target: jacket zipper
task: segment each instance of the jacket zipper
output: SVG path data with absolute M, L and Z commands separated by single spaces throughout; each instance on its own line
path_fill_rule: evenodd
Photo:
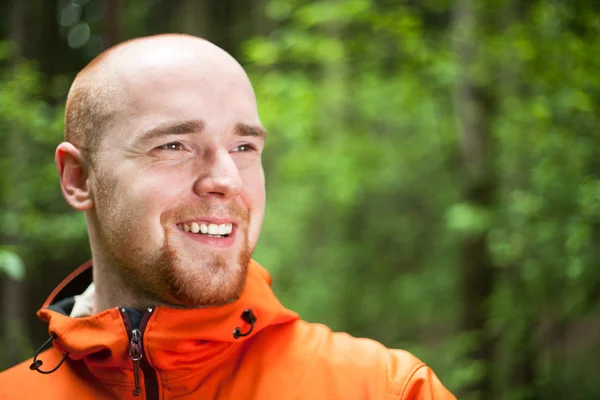
M 159 400 L 157 376 L 154 369 L 153 369 L 144 355 L 143 344 L 143 335 L 148 322 L 154 310 L 154 307 L 149 307 L 139 323 L 139 327 L 133 327 L 130 319 L 125 308 L 120 309 L 128 335 L 129 343 L 129 356 L 133 363 L 134 383 L 135 387 L 133 391 L 133 396 L 139 396 L 142 391 L 142 387 L 140 383 L 140 368 L 143 373 L 144 379 L 144 386 L 146 394 L 146 400 Z

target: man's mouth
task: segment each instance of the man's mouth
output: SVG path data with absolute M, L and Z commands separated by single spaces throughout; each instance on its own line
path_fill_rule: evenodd
M 192 223 L 181 223 L 177 224 L 178 228 L 186 232 L 197 234 L 209 237 L 220 238 L 225 238 L 232 234 L 233 228 L 233 224 L 231 223 L 220 224 L 191 222 Z

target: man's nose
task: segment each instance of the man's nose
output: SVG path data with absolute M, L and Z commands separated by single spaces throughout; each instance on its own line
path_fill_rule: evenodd
M 223 198 L 229 198 L 234 197 L 242 191 L 243 187 L 243 183 L 237 166 L 229 153 L 223 149 L 211 153 L 206 155 L 204 160 L 198 166 L 199 171 L 197 179 L 194 186 L 194 191 L 200 196 L 207 196 L 212 195 Z

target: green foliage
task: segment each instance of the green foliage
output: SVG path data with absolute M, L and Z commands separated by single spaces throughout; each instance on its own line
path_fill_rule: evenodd
M 25 272 L 23 262 L 19 256 L 13 252 L 7 249 L 0 248 L 0 270 L 4 273 L 10 278 L 14 280 L 22 280 L 24 276 Z
M 459 241 L 476 232 L 488 236 L 491 261 L 498 268 L 488 325 L 496 338 L 500 363 L 494 366 L 497 390 L 511 381 L 510 368 L 520 362 L 518 354 L 533 352 L 531 362 L 539 380 L 524 388 L 518 387 L 508 398 L 526 398 L 549 387 L 550 374 L 561 373 L 554 356 L 556 339 L 549 340 L 545 332 L 556 324 L 585 325 L 579 321 L 597 306 L 600 275 L 594 267 L 600 260 L 597 245 L 600 236 L 598 190 L 600 180 L 597 113 L 600 81 L 592 78 L 598 67 L 598 12 L 586 19 L 568 13 L 568 7 L 539 1 L 520 16 L 494 31 L 483 27 L 477 45 L 479 52 L 471 69 L 475 80 L 488 89 L 488 95 L 497 100 L 495 113 L 491 116 L 494 176 L 497 182 L 495 206 L 489 210 L 464 201 L 460 195 L 466 177 L 459 164 L 459 135 L 452 101 L 459 71 L 448 25 L 425 25 L 441 13 L 450 12 L 453 5 L 442 2 L 415 7 L 399 4 L 380 6 L 367 2 L 268 2 L 267 11 L 283 25 L 269 37 L 248 40 L 245 49 L 264 124 L 272 131 L 264 158 L 267 170 L 269 202 L 261 241 L 256 257 L 275 273 L 275 285 L 284 303 L 305 317 L 360 336 L 374 337 L 388 345 L 412 349 L 435 368 L 453 390 L 467 386 L 481 377 L 481 361 L 465 359 L 478 339 L 457 333 L 461 296 L 457 284 L 460 262 L 457 252 Z M 582 353 L 569 360 L 570 365 L 598 365 L 594 359 Z M 498 14 L 481 8 L 481 18 L 498 19 Z M 580 23 L 578 33 L 568 27 Z
M 10 253 L 2 252 L 14 277 L 21 277 L 29 265 L 33 266 L 68 250 L 61 245 L 64 241 L 85 240 L 86 234 L 82 218 L 68 210 L 60 192 L 53 159 L 55 146 L 61 141 L 64 110 L 63 106 L 51 107 L 42 89 L 44 77 L 39 73 L 35 64 L 24 60 L 13 62 L 11 46 L 6 42 L 0 42 L 0 53 L 7 67 L 0 69 L 0 122 L 0 138 L 5 143 L 0 152 L 0 236 L 5 244 L 10 244 Z
M 458 233 L 476 233 L 487 232 L 492 225 L 490 219 L 488 210 L 478 208 L 468 203 L 460 203 L 450 207 L 447 216 L 447 222 L 449 229 L 457 232 Z
M 451 27 L 458 2 L 431 0 L 416 2 L 353 0 L 348 1 L 266 0 L 265 17 L 277 27 L 267 36 L 250 37 L 242 43 L 243 61 L 255 88 L 262 120 L 270 133 L 263 159 L 267 178 L 268 203 L 261 240 L 254 256 L 274 274 L 274 287 L 283 303 L 308 319 L 413 352 L 434 368 L 445 384 L 459 395 L 492 368 L 494 397 L 505 399 L 556 398 L 599 398 L 600 387 L 593 372 L 599 370 L 597 320 L 600 298 L 600 148 L 600 77 L 600 12 L 594 2 L 537 0 L 524 6 L 515 1 L 477 3 L 475 35 L 465 38 Z M 24 272 L 24 281 L 34 286 L 47 278 L 47 264 L 79 264 L 88 250 L 83 217 L 68 210 L 58 188 L 52 152 L 62 136 L 62 105 L 66 86 L 72 75 L 42 76 L 31 61 L 11 62 L 12 46 L 0 41 L 0 136 L 7 145 L 0 149 L 0 236 L 8 247 L 0 253 L 0 269 Z M 458 81 L 466 77 L 482 89 L 480 102 L 489 101 L 490 177 L 494 187 L 491 205 L 481 206 L 465 195 L 472 172 L 466 173 L 461 155 L 461 131 L 456 108 Z M 483 331 L 462 331 L 464 294 L 461 245 L 476 234 L 487 239 L 487 255 L 494 271 L 492 294 L 485 303 L 489 310 Z M 145 21 L 152 12 L 151 2 L 130 1 L 124 12 L 125 21 Z M 461 70 L 456 50 L 461 41 L 474 38 L 473 63 Z M 489 359 L 477 354 L 478 345 L 487 338 L 494 343 L 495 352 Z M 147 26 L 140 22 L 124 24 L 132 35 L 144 35 Z
M 455 328 L 457 300 L 454 296 L 456 263 L 452 256 L 458 239 L 446 234 L 447 210 L 458 201 L 452 158 L 457 139 L 454 130 L 450 88 L 446 84 L 452 68 L 445 57 L 424 69 L 408 68 L 388 69 L 404 52 L 417 54 L 407 64 L 422 64 L 439 44 L 421 35 L 419 15 L 397 11 L 400 19 L 388 17 L 388 10 L 377 10 L 365 2 L 337 3 L 318 2 L 295 5 L 287 10 L 287 25 L 270 38 L 255 38 L 247 43 L 246 52 L 263 122 L 271 132 L 264 157 L 268 183 L 268 204 L 264 227 L 256 257 L 274 273 L 276 288 L 283 302 L 309 320 L 325 322 L 334 329 L 349 331 L 355 335 L 375 338 L 390 346 L 408 348 L 416 346 L 420 336 L 431 337 L 427 351 L 432 355 L 444 345 L 435 338 L 449 335 Z M 404 28 L 413 47 L 401 49 L 397 35 Z M 422 90 L 437 75 L 436 86 L 446 86 L 446 93 Z M 431 358 L 426 360 L 436 368 L 457 360 Z M 454 217 L 453 224 L 465 225 Z

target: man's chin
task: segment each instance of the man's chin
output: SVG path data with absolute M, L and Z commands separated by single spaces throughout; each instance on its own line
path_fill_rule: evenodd
M 189 263 L 188 267 L 178 266 L 173 266 L 164 272 L 165 279 L 163 288 L 164 292 L 160 294 L 165 301 L 180 306 L 196 307 L 205 306 L 217 306 L 233 302 L 239 298 L 245 285 L 249 259 L 242 265 L 238 260 L 223 256 L 216 256 L 201 261 Z

